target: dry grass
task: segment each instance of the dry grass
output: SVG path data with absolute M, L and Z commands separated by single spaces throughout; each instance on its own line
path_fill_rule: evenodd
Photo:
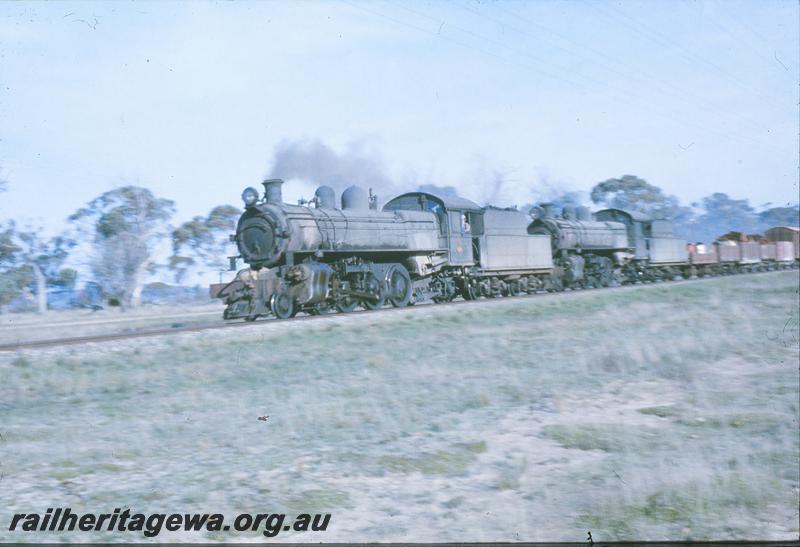
M 228 332 L 222 338 L 200 334 L 0 356 L 0 421 L 3 501 L 0 523 L 8 523 L 12 512 L 42 511 L 53 506 L 100 512 L 127 505 L 138 511 L 267 512 L 331 511 L 333 518 L 327 533 L 278 535 L 284 541 L 423 541 L 584 540 L 589 529 L 595 539 L 791 539 L 798 535 L 798 365 L 798 274 L 794 272 L 709 280 L 693 284 L 644 286 L 617 292 L 598 292 L 330 319 L 322 321 L 257 325 Z M 120 534 L 23 536 L 1 531 L 2 540 L 134 541 L 142 538 Z M 161 540 L 259 540 L 261 535 L 161 534 Z
M 0 314 L 0 344 L 66 338 L 70 337 L 128 333 L 143 330 L 214 323 L 222 323 L 222 311 L 224 307 L 220 301 L 206 304 L 195 304 L 160 306 L 149 305 L 133 310 L 124 311 L 119 308 L 109 308 L 97 311 L 83 309 L 65 310 L 54 310 L 42 315 L 31 313 Z

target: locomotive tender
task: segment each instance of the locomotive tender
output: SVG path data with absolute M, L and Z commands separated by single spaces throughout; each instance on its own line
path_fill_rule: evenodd
M 264 180 L 264 197 L 252 186 L 242 193 L 245 209 L 230 240 L 236 243 L 240 256 L 231 257 L 231 271 L 240 257 L 247 265 L 230 283 L 211 285 L 211 295 L 225 300 L 224 318 L 253 320 L 265 314 L 287 319 L 300 311 L 317 315 L 334 309 L 345 313 L 358 307 L 378 309 L 389 303 L 398 308 L 424 301 L 447 302 L 458 296 L 471 299 L 590 287 L 728 272 L 730 264 L 751 269 L 788 264 L 786 243 L 756 243 L 757 262 L 749 262 L 752 252 L 736 242 L 719 242 L 709 250 L 690 246 L 673 236 L 671 222 L 620 209 L 604 209 L 593 216 L 587 207 L 565 208 L 559 217 L 548 203 L 531 216 L 514 208 L 481 207 L 467 199 L 424 192 L 411 192 L 395 197 L 377 211 L 377 197 L 354 185 L 343 191 L 338 209 L 333 189 L 321 185 L 310 202 L 292 205 L 282 202 L 282 179 Z M 729 243 L 738 248 L 736 257 L 730 256 Z

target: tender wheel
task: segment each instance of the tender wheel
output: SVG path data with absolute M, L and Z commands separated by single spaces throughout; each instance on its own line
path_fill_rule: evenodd
M 365 282 L 365 288 L 367 292 L 373 295 L 373 298 L 363 299 L 360 302 L 362 307 L 368 310 L 375 310 L 383 308 L 386 298 L 386 291 L 385 284 L 370 274 Z
M 400 308 L 405 307 L 410 301 L 412 294 L 412 285 L 410 277 L 406 268 L 401 265 L 398 265 L 391 269 L 387 276 L 388 296 L 388 300 L 392 306 Z
M 275 292 L 270 299 L 270 307 L 273 314 L 280 319 L 286 319 L 292 317 L 296 314 L 296 307 L 294 304 L 293 300 L 289 294 L 285 292 Z

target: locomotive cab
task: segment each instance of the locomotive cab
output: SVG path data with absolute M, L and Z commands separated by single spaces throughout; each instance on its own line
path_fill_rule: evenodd
M 664 219 L 655 219 L 643 213 L 620 209 L 610 208 L 596 212 L 595 217 L 599 220 L 616 221 L 624 224 L 628 234 L 629 244 L 634 250 L 636 260 L 646 260 L 653 264 L 672 264 L 684 262 L 688 259 L 686 241 L 674 236 L 672 222 Z
M 605 221 L 618 222 L 625 225 L 628 238 L 628 246 L 634 250 L 634 258 L 643 260 L 648 258 L 648 250 L 646 238 L 649 236 L 649 226 L 651 221 L 650 217 L 640 212 L 611 208 L 597 211 L 594 216 L 599 221 Z
M 439 196 L 424 192 L 413 192 L 401 195 L 384 204 L 383 211 L 395 211 L 404 210 L 429 212 L 435 214 L 439 225 L 440 247 L 448 249 L 448 260 L 451 265 L 460 266 L 476 265 L 480 259 L 480 238 L 483 234 L 483 210 L 476 204 L 468 200 L 454 196 Z

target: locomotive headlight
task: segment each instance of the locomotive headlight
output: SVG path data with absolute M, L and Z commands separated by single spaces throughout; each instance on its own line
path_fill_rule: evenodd
M 242 199 L 246 207 L 251 207 L 255 205 L 259 198 L 258 191 L 252 187 L 248 187 L 243 191 L 242 195 Z

